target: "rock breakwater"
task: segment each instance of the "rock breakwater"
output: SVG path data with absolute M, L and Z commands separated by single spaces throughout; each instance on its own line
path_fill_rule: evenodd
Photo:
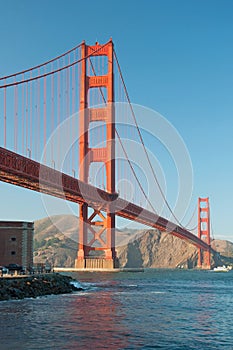
M 56 273 L 51 274 L 35 275 L 30 276 L 14 277 L 8 277 L 0 278 L 0 301 L 4 300 L 19 299 L 28 298 L 32 297 L 35 298 L 41 296 L 55 294 L 61 294 L 70 293 L 74 291 L 78 291 L 83 289 L 74 286 L 71 282 L 74 281 L 71 277 L 63 275 Z

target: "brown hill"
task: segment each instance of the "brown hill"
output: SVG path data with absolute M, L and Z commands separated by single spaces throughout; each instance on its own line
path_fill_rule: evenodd
M 74 216 L 65 216 L 62 215 L 49 218 L 42 219 L 35 222 L 34 249 L 34 263 L 44 263 L 47 261 L 54 266 L 73 266 L 74 262 L 77 252 L 77 237 L 75 241 L 75 235 L 77 236 L 77 232 L 79 223 L 78 219 Z
M 71 215 L 57 215 L 50 218 L 46 218 L 36 221 L 35 220 L 34 251 L 34 263 L 45 263 L 46 261 L 50 262 L 54 266 L 60 267 L 62 266 L 67 267 L 74 266 L 74 261 L 77 255 L 79 224 L 79 218 Z M 127 244 L 129 240 L 136 233 L 132 230 L 126 228 L 124 231 L 116 230 L 116 244 L 119 246 Z
M 178 267 L 189 268 L 196 266 L 197 258 L 197 249 L 192 245 L 183 240 L 182 240 L 167 233 L 162 233 L 155 230 L 149 230 L 123 247 L 118 249 L 118 254 L 120 261 L 120 265 L 125 267 L 166 268 L 174 268 Z
M 216 260 L 218 260 L 219 259 L 221 263 L 226 265 L 231 264 L 232 266 L 233 262 L 233 243 L 229 241 L 225 240 L 213 240 L 211 244 L 212 248 L 217 252 L 216 255 Z M 220 265 L 220 263 L 217 264 Z
M 197 259 L 198 251 L 196 247 L 186 241 L 180 239 L 168 233 L 164 233 L 154 230 L 148 230 L 141 235 L 137 236 L 126 245 L 118 249 L 118 254 L 120 261 L 120 265 L 124 267 L 166 268 L 193 268 L 197 266 Z M 216 266 L 226 264 L 233 264 L 233 242 L 217 240 L 212 242 L 212 248 L 216 250 L 211 256 L 211 265 Z
M 126 230 L 116 231 L 116 242 L 118 255 L 121 267 L 142 267 L 165 268 L 194 268 L 197 264 L 197 250 L 192 244 L 166 233 L 162 233 L 156 230 L 140 230 L 124 229 Z M 60 215 L 35 221 L 34 254 L 34 263 L 49 261 L 53 266 L 60 266 L 69 267 L 74 266 L 74 261 L 77 255 L 77 251 L 79 224 L 79 218 L 69 215 Z M 233 263 L 233 243 L 226 241 L 216 240 L 212 242 L 212 246 L 218 253 L 212 255 L 212 264 L 217 265 Z

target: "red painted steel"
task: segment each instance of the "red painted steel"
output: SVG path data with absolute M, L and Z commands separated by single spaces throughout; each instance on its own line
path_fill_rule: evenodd
M 144 224 L 150 227 L 156 228 L 162 231 L 167 231 L 168 227 L 172 228 L 171 234 L 186 240 L 205 251 L 210 249 L 209 244 L 199 238 L 187 230 L 182 227 L 175 225 L 166 219 L 159 216 L 134 204 L 117 197 L 117 194 L 112 194 L 76 179 L 32 160 L 0 147 L 0 180 L 11 184 L 19 186 L 67 200 L 79 204 L 87 204 L 97 211 L 107 211 L 108 203 L 112 202 L 116 215 Z
M 208 244 L 209 248 L 209 249 L 203 251 L 201 247 L 199 247 L 198 252 L 198 267 L 201 268 L 210 269 L 211 267 L 211 257 L 210 250 L 211 252 L 210 241 L 210 215 L 209 202 L 209 198 L 199 198 L 198 201 L 198 237 L 201 241 L 202 240 Z
M 198 263 L 199 267 L 210 268 L 210 234 L 209 203 L 208 198 L 199 199 L 198 222 L 198 238 L 180 225 L 176 225 L 152 212 L 118 197 L 115 191 L 115 132 L 121 144 L 120 138 L 115 128 L 114 100 L 113 49 L 113 44 L 111 40 L 103 45 L 97 44 L 89 47 L 85 42 L 64 54 L 48 62 L 33 68 L 0 79 L 3 92 L 3 140 L 4 148 L 0 148 L 0 180 L 71 201 L 80 204 L 80 242 L 76 264 L 80 267 L 85 267 L 85 259 L 89 258 L 90 254 L 100 250 L 104 252 L 104 260 L 111 262 L 113 268 L 116 260 L 115 243 L 115 215 L 139 222 L 162 231 L 170 231 L 173 235 L 187 240 L 199 248 Z M 40 139 L 43 140 L 44 147 L 51 127 L 48 117 L 51 111 L 52 132 L 55 127 L 55 114 L 57 114 L 58 125 L 62 119 L 62 107 L 66 110 L 67 118 L 70 111 L 75 112 L 76 66 L 78 64 L 80 80 L 80 127 L 81 131 L 80 142 L 80 180 L 75 179 L 74 151 L 72 155 L 72 169 L 74 178 L 27 158 L 31 158 L 33 133 L 32 126 L 33 103 L 36 103 L 37 130 L 35 134 L 35 150 L 40 154 Z M 15 122 L 15 129 L 13 134 L 15 151 L 19 148 L 19 141 L 18 130 L 22 129 L 22 152 L 27 156 L 25 157 L 8 150 L 10 138 L 7 123 L 8 102 L 9 98 L 7 92 L 11 86 L 14 86 L 13 108 L 13 114 Z M 103 162 L 106 169 L 106 192 L 88 184 L 89 167 L 92 162 Z M 90 147 L 89 138 L 89 127 L 92 122 L 100 122 L 106 124 L 106 138 L 105 147 L 98 148 Z M 88 92 L 94 88 L 98 90 L 106 107 L 95 108 L 88 104 Z M 126 95 L 126 99 L 132 108 L 121 71 L 120 75 Z M 93 55 L 98 59 L 97 76 L 92 61 Z M 36 93 L 33 101 L 32 81 L 36 80 Z M 64 82 L 66 89 L 65 96 L 62 100 L 61 87 Z M 108 69 L 105 73 L 103 56 L 107 57 Z M 48 63 L 52 63 L 51 67 L 41 72 L 41 68 Z M 22 110 L 22 128 L 19 123 L 19 110 Z M 142 137 L 132 110 L 141 141 L 144 146 Z M 70 54 L 74 51 L 74 62 L 70 62 Z M 102 88 L 107 89 L 107 101 L 103 93 Z M 81 58 L 76 57 L 79 47 L 81 51 Z M 17 88 L 22 83 L 21 95 Z M 48 101 L 49 95 L 51 95 L 51 109 Z M 68 54 L 68 65 L 65 59 L 65 54 Z M 65 62 L 60 66 L 60 57 Z M 70 102 L 70 87 L 73 91 Z M 91 77 L 91 67 L 95 75 Z M 202 203 L 206 203 L 206 207 L 201 207 Z M 62 70 L 65 74 L 63 83 Z M 52 156 L 52 160 L 55 169 L 55 162 Z M 21 107 L 19 97 L 22 96 Z M 93 209 L 92 215 L 88 207 Z M 33 71 L 38 72 L 34 77 Z M 147 197 L 142 188 L 142 193 Z M 130 162 L 126 153 L 126 159 Z M 202 225 L 206 225 L 205 230 Z
M 80 101 L 80 137 L 79 141 L 80 153 L 80 180 L 88 184 L 88 177 L 90 164 L 94 162 L 104 162 L 106 169 L 106 188 L 108 193 L 115 194 L 115 116 L 113 104 L 114 100 L 113 52 L 113 44 L 111 40 L 107 44 L 101 45 L 97 42 L 95 46 L 88 46 L 83 41 L 81 49 L 81 60 Z M 78 254 L 76 262 L 76 267 L 87 267 L 86 260 L 90 257 L 90 252 L 102 250 L 105 254 L 102 258 L 110 261 L 106 265 L 115 267 L 116 263 L 115 238 L 115 214 L 110 205 L 106 210 L 106 217 L 104 217 L 100 210 L 95 211 L 89 218 L 88 203 L 80 204 L 80 218 Z M 90 148 L 89 132 L 90 123 L 102 120 L 106 125 L 106 147 L 100 148 Z M 106 56 L 108 60 L 108 71 L 106 75 L 102 76 L 88 76 L 87 67 L 87 56 L 91 62 L 91 56 Z M 100 88 L 105 87 L 107 90 L 107 100 L 106 107 L 100 108 L 91 108 L 88 104 L 88 93 L 91 88 Z M 92 221 L 98 216 L 102 227 L 98 232 L 91 227 L 96 225 L 96 221 Z M 102 238 L 104 233 L 106 233 L 106 239 Z M 88 238 L 91 232 L 92 238 Z
M 13 152 L 0 147 L 0 180 L 8 183 L 51 195 L 60 198 L 76 203 L 82 204 L 83 203 L 87 203 L 94 208 L 101 208 L 101 204 L 105 202 L 109 202 L 117 198 L 117 194 L 110 194 L 102 190 L 60 172 L 54 169 L 41 164 L 31 159 L 25 157 Z
M 83 60 L 85 60 L 91 56 L 96 55 L 98 55 L 99 49 L 97 49 L 97 51 L 93 53 L 90 53 L 89 56 L 85 56 L 85 58 L 82 58 L 75 61 L 69 64 L 63 65 L 63 66 L 52 71 L 50 71 L 46 73 L 31 77 L 23 80 L 19 80 L 14 82 L 9 83 L 5 83 L 2 85 L 0 85 L 0 88 L 8 88 L 12 86 L 15 86 L 30 82 L 43 78 L 47 77 L 54 74 L 68 69 L 69 68 L 74 66 L 81 62 Z M 34 68 L 24 71 L 8 76 L 0 78 L 0 80 L 5 79 L 5 80 L 13 76 L 15 77 L 30 71 L 35 70 L 36 67 L 35 66 Z M 101 46 L 99 47 L 102 47 L 107 46 L 109 43 L 109 42 L 105 44 Z M 44 66 L 47 64 L 43 64 L 43 65 L 36 66 L 38 67 Z M 48 62 L 53 62 L 53 60 L 52 60 Z

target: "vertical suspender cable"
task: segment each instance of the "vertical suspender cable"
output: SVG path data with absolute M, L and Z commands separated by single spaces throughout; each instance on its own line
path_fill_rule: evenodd
M 43 115 L 44 113 L 44 132 L 43 139 L 44 137 L 43 147 L 44 149 L 43 148 L 44 156 L 44 163 L 46 163 L 46 149 L 45 151 L 46 143 L 46 132 L 47 128 L 46 119 L 46 75 L 44 78 L 44 106 Z
M 52 118 L 51 125 L 51 131 L 54 132 L 54 74 L 52 74 L 51 91 L 52 105 L 51 120 Z M 53 141 L 52 139 L 51 146 L 51 161 L 54 162 L 54 154 L 53 156 L 54 151 L 53 146 L 54 148 Z M 53 62 L 52 64 L 52 71 L 53 69 Z
M 83 63 L 79 62 L 78 63 L 78 91 L 80 91 L 80 84 L 81 78 L 80 80 L 81 74 L 81 64 Z M 79 48 L 78 55 L 78 57 L 81 57 L 81 48 Z M 77 104 L 76 105 L 76 109 L 79 104 L 79 100 Z
M 41 126 L 40 119 L 41 115 L 40 117 L 40 79 L 38 79 L 37 82 L 37 138 L 38 146 L 37 144 L 38 152 L 38 161 L 40 158 L 40 130 Z M 40 74 L 40 69 L 38 69 L 38 77 Z
M 28 145 L 28 81 L 26 84 L 26 145 L 25 154 L 27 157 Z
M 60 124 L 60 116 L 61 98 L 61 92 L 60 81 L 61 79 L 60 74 L 60 70 L 58 73 L 58 77 L 57 94 L 58 94 L 57 101 L 58 104 L 57 109 L 57 116 L 58 134 L 58 142 L 56 146 L 57 146 L 57 151 L 56 153 L 57 155 L 58 169 L 60 169 L 60 144 L 59 140 L 60 132 L 59 126 Z
M 71 128 L 72 138 L 71 159 L 71 163 L 72 161 L 71 167 L 73 174 L 74 178 L 75 177 L 75 173 L 74 156 L 74 150 L 75 132 L 75 118 L 74 114 L 75 110 L 75 88 L 74 90 L 75 82 L 75 67 L 77 66 L 73 66 L 72 69 L 72 77 L 71 81 L 72 89 L 72 104 L 71 102 L 72 107 L 72 111 Z
M 22 84 L 22 119 L 21 117 L 22 121 L 22 155 L 24 151 L 24 84 Z M 24 80 L 24 74 L 23 72 L 22 80 Z
M 6 148 L 7 138 L 7 115 L 6 117 L 7 111 L 7 89 L 5 86 L 4 91 L 4 148 Z
M 32 120 L 33 104 L 33 83 L 31 80 L 30 85 L 30 117 L 29 128 L 30 136 L 29 141 L 30 139 L 29 143 L 30 145 L 29 147 L 30 157 L 31 159 L 32 149 Z M 32 70 L 30 73 L 30 78 L 32 78 Z
M 15 84 L 14 89 L 14 150 L 16 153 L 16 139 L 17 135 L 16 137 L 17 129 L 16 131 L 17 127 L 17 87 Z
M 66 86 L 67 94 L 67 104 L 66 119 L 68 120 L 70 113 L 70 87 L 69 89 L 70 81 L 70 68 L 68 68 L 66 69 L 67 73 L 67 83 L 66 81 L 67 88 Z M 69 152 L 67 162 L 67 172 L 71 174 L 72 174 L 72 167 L 71 165 L 71 169 L 69 169 L 71 164 L 70 160 L 71 154 L 70 149 Z M 67 125 L 69 132 L 72 132 L 69 126 L 72 125 L 70 122 L 71 121 L 70 118 Z M 68 53 L 68 65 L 70 65 L 70 56 Z
M 16 129 L 16 140 L 15 140 L 16 142 L 15 149 L 17 153 L 18 149 L 18 86 L 16 86 L 16 127 L 15 125 Z
M 4 148 L 6 148 L 6 86 L 4 89 Z
M 66 69 L 67 73 L 67 80 L 66 85 L 67 85 L 66 89 L 67 95 L 67 114 L 66 112 L 67 116 L 66 116 L 68 119 L 70 112 L 70 105 L 69 107 L 70 101 L 69 96 L 70 88 L 69 90 L 70 79 L 69 74 L 70 76 L 69 72 L 70 68 L 68 68 Z M 70 65 L 70 56 L 68 53 L 68 65 Z
M 74 114 L 75 110 L 75 77 L 76 65 L 75 65 L 73 66 L 72 67 L 72 75 L 71 73 L 72 77 L 71 79 L 72 93 L 72 100 L 71 104 L 72 108 L 72 114 Z M 75 62 L 75 58 L 74 56 L 74 60 Z

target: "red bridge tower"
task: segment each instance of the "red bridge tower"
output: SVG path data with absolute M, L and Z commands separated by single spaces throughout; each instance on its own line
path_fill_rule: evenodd
M 83 182 L 88 183 L 88 175 L 91 162 L 103 162 L 106 169 L 106 191 L 115 194 L 115 130 L 114 95 L 113 53 L 113 44 L 111 39 L 107 44 L 101 45 L 97 43 L 93 46 L 86 45 L 84 41 L 82 44 L 81 65 L 80 100 L 80 136 L 79 140 L 80 154 L 80 178 Z M 111 268 L 118 267 L 115 249 L 115 214 L 111 207 L 111 202 L 109 208 L 105 216 L 100 210 L 94 209 L 91 215 L 87 204 L 80 204 L 80 215 L 79 240 L 78 255 L 75 264 L 76 268 Z M 89 135 L 90 123 L 98 121 L 105 123 L 106 129 L 106 138 L 105 147 L 99 148 L 90 148 Z M 108 68 L 106 75 L 92 76 L 87 76 L 87 60 L 94 56 L 107 56 Z M 93 108 L 88 105 L 88 93 L 91 88 L 106 88 L 107 92 L 107 98 L 106 105 L 102 108 Z M 98 256 L 93 255 L 93 251 L 97 253 Z M 97 230 L 98 226 L 101 229 Z
M 198 201 L 198 238 L 202 239 L 204 241 L 208 244 L 210 248 L 208 248 L 210 249 L 205 251 L 200 248 L 198 250 L 198 268 L 209 269 L 211 268 L 210 253 L 211 249 L 210 244 L 210 217 L 209 202 L 209 198 L 199 198 Z

